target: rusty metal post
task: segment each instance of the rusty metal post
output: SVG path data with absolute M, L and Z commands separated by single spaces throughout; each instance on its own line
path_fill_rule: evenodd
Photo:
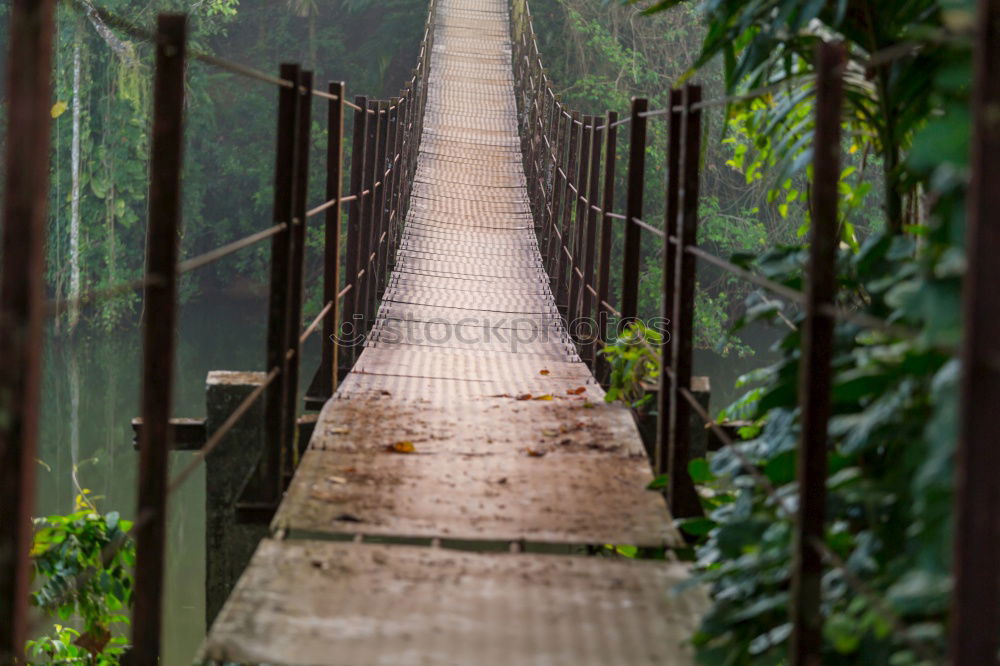
M 681 133 L 682 115 L 678 108 L 683 102 L 682 90 L 674 89 L 669 93 L 668 138 L 666 165 L 666 181 L 662 278 L 662 318 L 664 325 L 664 343 L 660 348 L 662 368 L 673 368 L 673 344 L 669 336 L 673 330 L 673 319 L 676 300 L 676 268 L 677 256 L 676 247 L 670 238 L 679 239 L 678 205 L 681 176 Z M 672 387 L 672 381 L 667 373 L 660 373 L 660 389 L 657 396 L 657 436 L 654 454 L 654 472 L 659 475 L 668 472 L 667 453 L 669 448 L 672 402 L 677 398 Z
M 264 396 L 265 404 L 266 450 L 264 460 L 265 464 L 258 469 L 260 476 L 255 485 L 261 492 L 260 502 L 276 505 L 280 497 L 282 488 L 282 454 L 286 432 L 285 415 L 285 391 L 288 362 L 286 356 L 288 345 L 289 283 L 292 238 L 293 198 L 296 144 L 296 129 L 300 96 L 295 88 L 282 87 L 279 92 L 278 119 L 273 218 L 276 224 L 287 224 L 286 230 L 272 236 L 266 360 L 266 369 L 280 368 L 282 374 L 267 389 Z M 281 64 L 280 77 L 286 81 L 298 82 L 300 72 L 297 64 Z
M 0 523 L 0 663 L 12 663 L 21 656 L 27 636 L 26 616 L 29 593 L 30 557 L 32 539 L 31 516 L 34 501 L 38 420 L 45 309 L 44 282 L 51 92 L 52 47 L 54 0 L 14 0 L 10 3 L 7 96 L 9 116 L 6 141 L 5 189 L 0 290 L 0 412 L 6 416 L 0 422 L 0 506 L 4 515 Z
M 671 396 L 678 396 L 681 388 L 690 390 L 693 360 L 694 317 L 696 280 L 696 259 L 685 247 L 697 245 L 700 146 L 701 140 L 701 110 L 693 107 L 701 101 L 701 86 L 686 85 L 683 94 L 683 108 L 680 131 L 682 139 L 680 159 L 678 202 L 679 219 L 676 224 L 677 244 L 674 265 L 676 290 L 673 310 L 672 363 L 672 379 Z M 680 518 L 701 514 L 700 502 L 687 469 L 690 457 L 691 423 L 691 407 L 686 399 L 670 400 L 670 413 L 667 463 L 669 478 L 667 500 L 673 515 Z
M 172 447 L 170 424 L 174 368 L 176 313 L 176 272 L 181 203 L 181 183 L 185 76 L 186 17 L 182 15 L 159 15 L 157 30 L 150 168 L 149 211 L 146 258 L 145 319 L 143 330 L 142 428 L 139 439 L 138 502 L 135 538 L 136 555 L 131 662 L 137 664 L 155 664 L 160 656 L 161 642 L 169 454 Z
M 340 377 L 354 365 L 358 355 L 357 344 L 359 337 L 364 331 L 358 320 L 361 312 L 362 294 L 357 274 L 361 269 L 362 231 L 362 223 L 366 201 L 363 195 L 366 157 L 366 144 L 368 115 L 365 111 L 368 101 L 366 96 L 355 96 L 354 103 L 361 109 L 355 111 L 354 117 L 351 162 L 350 195 L 355 197 L 351 203 L 348 214 L 347 243 L 345 260 L 346 266 L 346 285 L 352 285 L 350 290 L 346 293 L 343 308 L 343 315 L 339 337 L 342 350 L 342 357 L 346 362 L 344 367 L 336 369 Z
M 793 550 L 792 594 L 789 608 L 793 627 L 789 656 L 792 666 L 818 666 L 822 663 L 823 621 L 821 602 L 822 557 L 815 544 L 824 540 L 827 465 L 834 322 L 829 309 L 833 304 L 836 286 L 835 264 L 838 243 L 837 218 L 840 158 L 841 114 L 843 98 L 843 67 L 846 53 L 843 45 L 823 44 L 817 48 L 817 96 L 815 110 L 810 260 L 806 284 L 805 318 L 801 332 L 801 357 L 799 369 L 799 402 L 801 417 L 797 475 L 799 498 Z
M 392 155 L 390 159 L 391 177 L 391 185 L 388 191 L 389 196 L 387 224 L 387 231 L 388 235 L 386 255 L 387 259 L 386 270 L 391 271 L 394 267 L 397 245 L 397 230 L 400 226 L 398 201 L 401 182 L 403 127 L 405 115 L 406 102 L 405 98 L 395 98 L 395 108 L 390 119 L 393 127 L 393 134 Z
M 614 208 L 616 159 L 617 147 L 617 128 L 618 114 L 614 111 L 608 111 L 606 121 L 605 149 L 603 185 L 600 248 L 598 263 L 597 292 L 596 298 L 598 345 L 602 346 L 607 339 L 607 326 L 610 313 L 604 303 L 611 303 L 610 288 L 610 270 L 614 220 L 610 216 Z M 610 369 L 603 356 L 595 353 L 595 374 L 603 386 L 607 387 Z
M 377 273 L 378 279 L 377 297 L 381 302 L 386 286 L 387 278 L 388 252 L 391 242 L 390 219 L 394 170 L 392 161 L 395 154 L 396 136 L 396 122 L 399 98 L 391 98 L 389 102 L 384 105 L 383 134 L 384 138 L 381 153 L 382 157 L 380 171 L 383 183 L 379 193 L 379 223 L 377 231 L 379 238 L 377 259 L 378 269 Z
M 576 182 L 578 190 L 575 195 L 575 213 L 571 254 L 569 282 L 570 286 L 567 316 L 570 333 L 579 345 L 575 330 L 578 324 L 582 281 L 581 277 L 584 258 L 584 243 L 587 214 L 587 204 L 585 198 L 589 179 L 590 155 L 594 121 L 592 116 L 583 116 Z
M 547 239 L 545 261 L 546 272 L 550 277 L 550 288 L 552 288 L 552 280 L 558 265 L 559 253 L 560 255 L 558 227 L 561 216 L 561 206 L 565 189 L 564 166 L 568 128 L 567 130 L 566 119 L 561 112 L 561 105 L 557 104 L 556 108 L 557 118 L 556 122 L 557 132 L 555 146 L 555 157 L 553 172 L 553 184 L 550 196 L 550 204 L 549 235 Z
M 579 152 L 579 140 L 578 123 L 580 116 L 579 112 L 573 111 L 567 119 L 569 130 L 568 153 L 567 166 L 565 172 L 565 184 L 563 194 L 562 229 L 557 254 L 556 271 L 552 277 L 554 281 L 553 290 L 557 306 L 564 308 L 568 307 L 568 286 L 566 282 L 566 267 L 571 264 L 568 260 L 567 253 L 571 244 L 569 236 L 573 211 L 573 201 L 572 180 L 576 171 Z
M 993 0 L 978 1 L 977 33 L 974 57 L 972 175 L 967 201 L 966 247 L 968 264 L 963 291 L 965 334 L 962 351 L 962 377 L 959 439 L 955 465 L 954 586 L 950 624 L 951 666 L 969 666 L 996 663 L 1000 617 L 1000 589 L 996 564 L 1000 559 L 1000 488 L 997 484 L 996 425 L 991 407 L 1000 402 L 1000 374 L 997 370 L 997 360 L 1000 356 L 1000 300 L 995 291 L 1000 279 L 1000 265 L 996 260 L 1000 247 L 1000 231 L 994 218 L 1000 207 L 1000 126 L 997 122 L 995 109 L 1000 105 L 1000 2 Z
M 336 101 L 329 100 L 327 118 L 328 131 L 327 150 L 326 201 L 338 201 L 325 212 L 324 255 L 324 304 L 332 303 L 330 311 L 323 324 L 322 349 L 319 390 L 321 398 L 326 399 L 332 396 L 338 385 L 337 371 L 339 359 L 339 346 L 335 341 L 341 307 L 338 295 L 340 287 L 340 239 L 342 208 L 339 200 L 342 196 L 343 128 L 343 116 L 346 87 L 344 82 L 329 82 L 328 92 L 337 97 Z
M 284 454 L 282 460 L 282 471 L 284 479 L 289 479 L 298 462 L 297 429 L 299 372 L 301 363 L 301 347 L 299 338 L 302 327 L 303 282 L 307 220 L 306 215 L 308 194 L 313 73 L 309 71 L 301 71 L 299 75 L 296 131 L 295 162 L 293 186 L 292 226 L 288 283 L 288 313 L 286 317 L 286 371 L 284 375 L 285 390 L 283 425 Z
M 364 234 L 366 245 L 362 257 L 362 265 L 365 270 L 364 281 L 364 324 L 366 333 L 373 326 L 377 296 L 377 268 L 374 256 L 377 256 L 378 246 L 378 227 L 380 216 L 379 204 L 380 182 L 384 163 L 382 146 L 384 142 L 383 125 L 383 101 L 371 101 L 369 106 L 374 112 L 369 124 L 370 152 L 371 158 L 368 171 L 369 206 L 367 210 L 366 228 Z
M 623 261 L 621 309 L 623 323 L 626 324 L 636 319 L 637 315 L 641 248 L 641 229 L 633 220 L 642 218 L 644 189 L 647 120 L 642 114 L 648 109 L 648 101 L 644 98 L 633 98 L 631 108 L 630 138 Z
M 594 316 L 595 264 L 598 219 L 597 202 L 599 196 L 602 130 L 599 125 L 600 116 L 592 116 L 591 144 L 590 151 L 589 184 L 587 191 L 587 198 L 590 203 L 586 205 L 587 225 L 583 255 L 582 304 L 580 315 L 581 320 L 586 323 L 587 336 L 584 342 L 584 356 L 592 371 L 595 370 L 597 342 L 596 321 Z

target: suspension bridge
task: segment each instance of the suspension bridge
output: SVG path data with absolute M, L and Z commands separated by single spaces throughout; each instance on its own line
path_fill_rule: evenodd
M 825 543 L 823 531 L 833 323 L 839 319 L 899 335 L 917 334 L 838 304 L 834 274 L 844 51 L 835 44 L 817 49 L 811 250 L 806 290 L 793 289 L 697 247 L 702 111 L 773 92 L 770 88 L 707 101 L 694 83 L 671 92 L 667 108 L 649 109 L 645 99 L 634 99 L 628 114 L 584 115 L 565 107 L 546 77 L 526 0 L 431 0 L 416 68 L 398 98 L 348 100 L 343 82 L 321 89 L 295 64 L 273 76 L 188 47 L 184 16 L 164 15 L 154 33 L 79 0 L 68 2 L 156 49 L 146 272 L 142 279 L 83 296 L 80 304 L 138 289 L 145 291 L 142 418 L 137 420 L 140 490 L 133 535 L 137 546 L 131 664 L 156 664 L 161 651 L 165 518 L 169 499 L 197 469 L 238 445 L 253 459 L 220 501 L 230 519 L 267 526 L 199 649 L 200 662 L 224 664 L 693 664 L 691 638 L 707 602 L 676 553 L 686 545 L 673 520 L 701 513 L 687 463 L 705 451 L 705 433 L 741 457 L 745 471 L 795 523 L 790 663 L 818 664 L 822 653 L 821 575 L 833 568 L 903 636 L 906 628 Z M 27 603 L 40 343 L 44 319 L 66 305 L 46 303 L 42 288 L 53 1 L 12 1 L 9 139 L 0 324 L 0 388 L 7 410 L 0 432 L 0 507 L 0 598 L 0 662 L 16 663 L 31 628 Z M 737 276 L 803 309 L 798 496 L 793 508 L 739 450 L 730 429 L 708 416 L 706 380 L 691 375 L 696 263 Z M 177 256 L 186 62 L 191 59 L 278 87 L 273 225 L 183 262 Z M 171 419 L 177 277 L 265 241 L 271 243 L 266 371 L 226 376 L 244 392 L 216 421 Z M 996 504 L 990 421 L 966 409 L 960 459 L 959 530 L 953 652 L 955 666 L 987 663 L 996 656 L 997 590 L 980 590 L 976 573 L 992 568 L 997 540 L 978 521 L 977 506 Z M 599 353 L 612 324 L 636 320 L 642 242 L 663 248 L 662 314 L 670 321 L 670 341 L 650 349 L 661 361 L 655 418 L 640 431 L 628 406 L 604 401 L 610 370 Z M 662 225 L 642 219 L 648 121 L 667 121 L 666 210 Z M 302 321 L 306 227 L 323 219 L 323 308 L 307 326 Z M 308 151 L 314 99 L 326 104 L 327 158 L 324 202 L 310 207 Z M 994 63 L 996 20 L 980 39 L 978 129 L 984 146 L 1000 146 L 1000 133 L 981 114 L 1000 97 L 982 63 Z M 992 367 L 997 316 L 973 318 L 964 359 L 973 368 Z M 997 240 L 973 226 L 972 286 L 966 301 L 981 304 Z M 320 333 L 322 360 L 304 396 L 298 391 L 303 343 Z M 994 375 L 973 372 L 966 386 L 966 405 L 1000 400 Z M 620 128 L 627 130 L 625 210 L 616 213 L 615 179 Z M 970 217 L 976 222 L 994 203 L 976 177 Z M 169 452 L 178 447 L 197 451 L 189 464 L 170 476 Z M 983 150 L 974 161 L 976 174 L 996 175 L 996 151 Z M 624 228 L 620 267 L 612 266 L 614 225 Z M 657 558 L 631 559 L 614 555 L 623 544 Z M 648 489 L 656 474 L 666 478 L 666 491 Z M 343 168 L 347 141 L 351 143 L 349 174 Z

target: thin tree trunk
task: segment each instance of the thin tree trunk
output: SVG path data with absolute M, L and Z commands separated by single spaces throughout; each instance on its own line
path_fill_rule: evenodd
M 68 296 L 71 301 L 69 312 L 69 328 L 71 333 L 79 321 L 80 311 L 78 301 L 81 286 L 79 246 L 80 233 L 81 165 L 80 147 L 81 119 L 81 57 L 82 39 L 78 33 L 74 48 L 73 71 L 73 101 L 71 156 L 71 207 L 69 261 L 70 265 L 70 283 Z

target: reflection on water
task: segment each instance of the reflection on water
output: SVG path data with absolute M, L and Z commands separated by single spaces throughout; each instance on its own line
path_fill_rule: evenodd
M 135 516 L 137 454 L 132 448 L 131 418 L 138 415 L 141 353 L 140 330 L 136 327 L 123 327 L 110 334 L 81 331 L 71 340 L 49 334 L 45 350 L 36 516 L 72 512 L 77 488 L 88 488 L 101 511 L 118 510 L 128 520 Z M 220 299 L 182 307 L 178 338 L 174 415 L 204 417 L 204 388 L 206 372 L 214 369 L 263 370 L 266 332 L 266 298 L 236 301 Z M 168 533 L 168 565 L 165 602 L 165 666 L 188 665 L 204 634 L 204 475 L 199 470 L 171 500 Z M 303 369 L 304 380 L 310 379 L 316 362 L 318 340 L 313 336 Z M 177 470 L 192 454 L 184 452 L 172 454 L 172 467 Z

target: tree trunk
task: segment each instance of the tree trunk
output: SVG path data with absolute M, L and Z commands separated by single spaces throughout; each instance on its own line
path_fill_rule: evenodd
M 80 148 L 81 136 L 81 59 L 82 39 L 78 32 L 74 47 L 73 68 L 72 130 L 71 153 L 71 207 L 69 261 L 70 267 L 70 281 L 68 298 L 71 302 L 68 315 L 70 333 L 74 330 L 79 320 L 80 310 L 78 301 L 81 285 L 79 243 L 80 237 L 81 163 Z

